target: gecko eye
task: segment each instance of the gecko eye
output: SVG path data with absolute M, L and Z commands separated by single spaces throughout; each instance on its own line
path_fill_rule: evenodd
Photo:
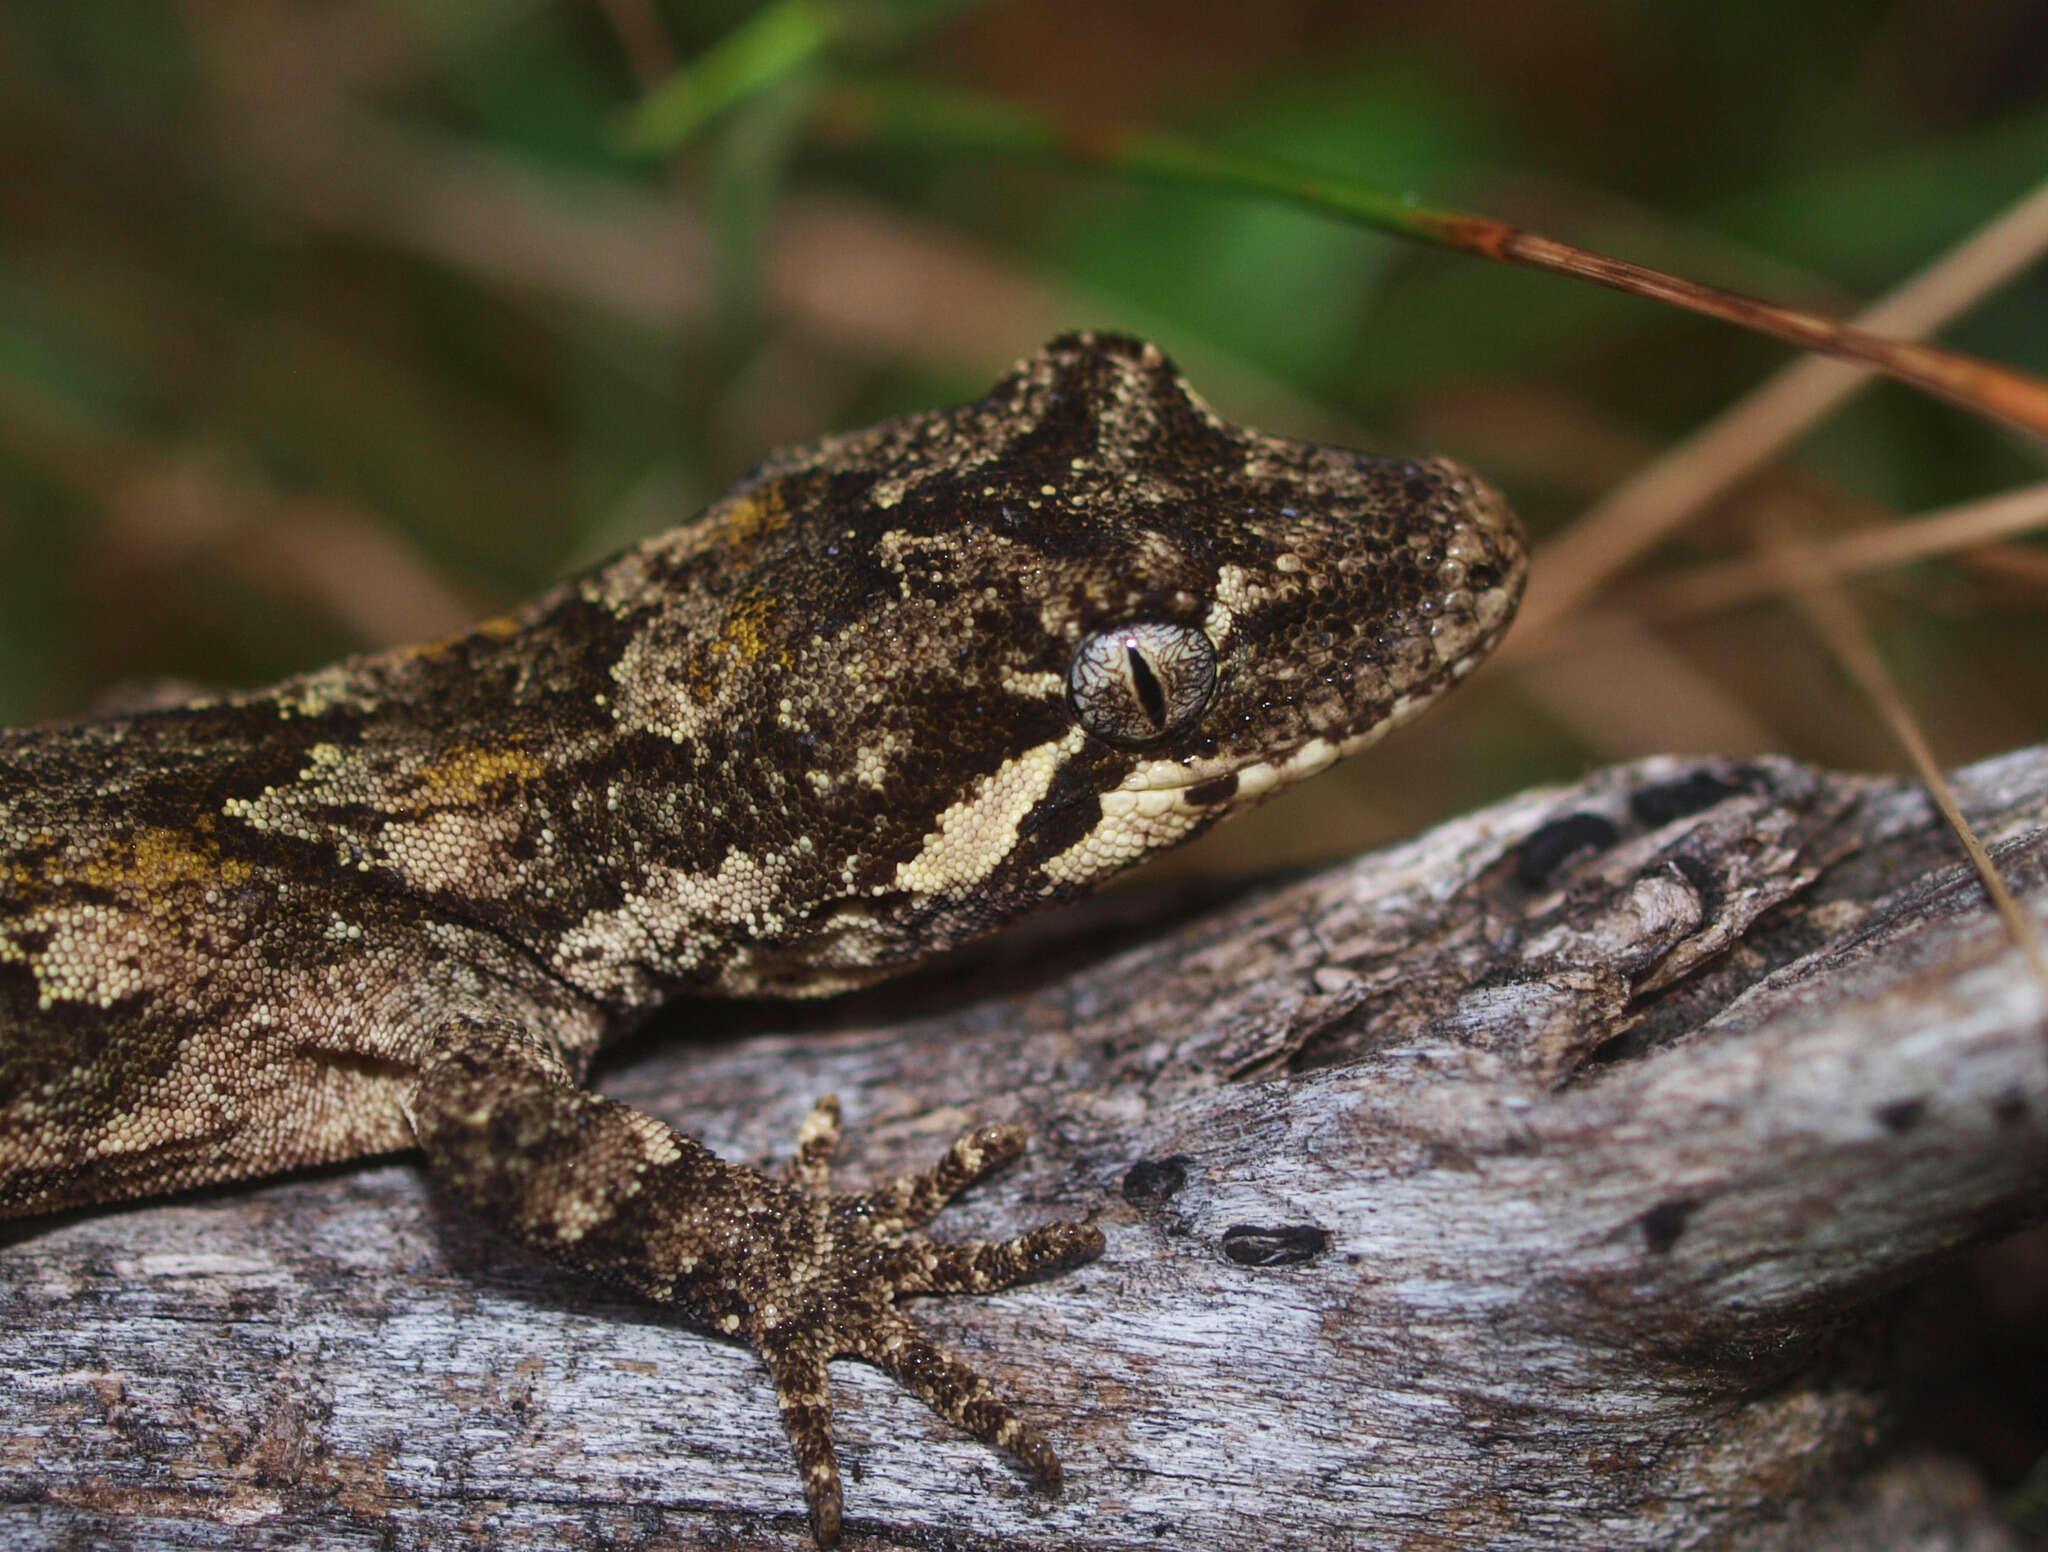
M 1110 743 L 1126 746 L 1151 743 L 1185 727 L 1204 712 L 1216 682 L 1215 649 L 1202 630 L 1165 622 L 1140 622 L 1093 634 L 1079 645 L 1067 676 L 1067 702 L 1084 729 Z

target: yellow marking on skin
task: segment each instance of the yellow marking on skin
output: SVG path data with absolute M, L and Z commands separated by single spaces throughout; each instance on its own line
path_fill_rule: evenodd
M 546 774 L 546 763 L 523 748 L 508 746 L 494 749 L 465 744 L 418 770 L 417 777 L 424 800 L 433 805 L 469 805 L 475 802 L 506 781 L 523 782 L 537 779 Z
M 392 659 L 420 661 L 444 657 L 467 640 L 479 636 L 492 641 L 502 642 L 516 636 L 524 626 L 518 614 L 508 613 L 492 617 L 453 634 L 422 643 L 404 645 L 392 649 L 389 655 Z
M 736 497 L 723 512 L 725 538 L 736 548 L 751 544 L 787 525 L 790 515 L 784 490 L 780 484 L 771 482 L 754 488 Z
M 748 593 L 735 601 L 725 614 L 717 636 L 691 652 L 684 665 L 684 682 L 692 699 L 702 707 L 714 703 L 729 668 L 745 668 L 764 656 L 770 641 L 769 630 L 780 608 L 775 595 L 764 589 Z M 786 648 L 777 657 L 783 669 L 794 667 L 794 660 Z
M 744 595 L 728 611 L 711 651 L 719 657 L 734 656 L 740 665 L 748 664 L 760 657 L 767 647 L 766 629 L 772 622 L 778 610 L 777 601 L 771 592 L 760 590 Z
M 182 938 L 184 924 L 195 912 L 194 892 L 218 903 L 221 891 L 248 883 L 255 870 L 240 859 L 222 859 L 211 816 L 201 816 L 191 830 L 151 826 L 128 838 L 108 838 L 88 859 L 49 866 L 37 882 L 60 890 L 54 902 L 33 906 L 0 930 L 0 961 L 27 964 L 37 984 L 39 1006 L 46 1009 L 65 1002 L 110 1007 L 125 997 L 159 984 L 166 973 L 163 949 Z M 81 902 L 62 893 L 79 886 L 112 894 L 119 903 Z M 43 941 L 34 952 L 23 948 L 23 932 L 40 933 Z
M 988 877 L 1017 844 L 1019 824 L 1045 795 L 1062 760 L 1078 752 L 1086 736 L 1077 725 L 1061 737 L 1039 745 L 1008 761 L 970 794 L 940 813 L 937 829 L 927 835 L 920 853 L 897 868 L 896 887 L 918 893 L 933 894 L 976 883 Z
M 79 867 L 77 877 L 90 887 L 139 894 L 155 914 L 161 914 L 173 906 L 168 897 L 177 886 L 218 882 L 237 886 L 252 876 L 249 864 L 236 860 L 221 862 L 218 843 L 210 836 L 211 818 L 206 816 L 198 833 L 159 827 L 142 830 L 127 844 L 108 847 Z
M 24 894 L 49 881 L 47 865 L 39 870 L 17 860 L 8 860 L 5 877 L 16 892 Z M 19 844 L 22 850 L 45 851 L 54 847 L 57 841 L 51 832 L 43 830 L 23 838 Z
M 1161 816 L 1181 804 L 1180 788 L 1156 787 L 1137 791 L 1115 790 L 1102 794 L 1099 800 L 1104 819 L 1121 820 L 1132 818 L 1149 819 Z

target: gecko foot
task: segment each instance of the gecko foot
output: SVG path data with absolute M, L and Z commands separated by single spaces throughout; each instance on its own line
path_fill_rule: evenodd
M 1049 1224 L 1007 1241 L 935 1242 L 918 1232 L 952 1197 L 1023 1151 L 1025 1132 L 1015 1125 L 984 1125 L 961 1135 L 933 1167 L 860 1194 L 829 1193 L 830 1158 L 840 1137 L 837 1101 L 827 1097 L 807 1117 L 786 1176 L 810 1232 L 750 1275 L 743 1331 L 768 1364 L 804 1486 L 814 1535 L 822 1548 L 836 1544 L 841 1526 L 841 1485 L 833 1444 L 827 1360 L 840 1355 L 862 1358 L 892 1375 L 948 1421 L 1019 1458 L 1045 1492 L 1058 1492 L 1063 1470 L 1051 1446 L 1020 1419 L 967 1363 L 935 1342 L 895 1304 L 912 1295 L 990 1292 L 1084 1264 L 1101 1253 L 1105 1240 L 1092 1225 Z

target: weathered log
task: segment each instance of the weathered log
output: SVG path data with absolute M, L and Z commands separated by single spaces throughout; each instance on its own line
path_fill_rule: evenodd
M 1887 1371 L 1868 1316 L 1945 1257 L 2043 1217 L 2048 1203 L 2048 1048 L 2043 999 L 1923 797 L 1910 786 L 1791 765 L 1657 760 L 1516 798 L 1387 851 L 1237 898 L 1109 952 L 1102 914 L 851 1004 L 796 1010 L 683 1007 L 666 1031 L 754 1029 L 749 1038 L 639 1042 L 603 1086 L 738 1155 L 781 1154 L 812 1099 L 836 1090 L 850 1123 L 842 1180 L 921 1165 L 972 1117 L 1020 1118 L 1034 1133 L 1027 1159 L 941 1218 L 940 1234 L 1006 1234 L 1055 1216 L 1093 1219 L 1109 1237 L 1101 1262 L 1026 1291 L 920 1304 L 918 1315 L 1021 1402 L 1066 1458 L 1069 1485 L 1056 1503 L 864 1366 L 834 1366 L 851 1546 L 1615 1547 L 2008 1545 L 1965 1474 L 1942 1462 L 1886 1460 Z M 800 1495 L 765 1378 L 752 1356 L 562 1277 L 454 1213 L 405 1161 L 17 1227 L 0 1255 L 0 1546 L 804 1546 Z M 2048 906 L 2048 750 L 2026 750 L 1962 773 L 1961 797 L 2032 908 Z

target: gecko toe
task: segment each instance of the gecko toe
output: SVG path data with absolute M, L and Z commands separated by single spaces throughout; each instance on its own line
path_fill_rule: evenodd
M 810 1345 L 785 1345 L 765 1335 L 758 1344 L 776 1389 L 778 1406 L 802 1481 L 813 1535 L 822 1549 L 832 1547 L 839 1538 L 842 1515 L 842 1490 L 833 1438 L 832 1409 L 825 1360 Z
M 842 1134 L 842 1114 L 837 1095 L 828 1093 L 817 1101 L 800 1126 L 795 1150 L 784 1171 L 784 1179 L 813 1194 L 823 1194 L 829 1189 L 831 1161 L 840 1145 Z
M 1105 1247 L 1103 1235 L 1094 1226 L 1074 1223 L 1047 1224 L 1008 1241 L 925 1242 L 917 1246 L 915 1264 L 905 1268 L 898 1283 L 899 1293 L 937 1294 L 982 1293 L 1031 1282 L 1097 1259 Z
M 906 1316 L 893 1315 L 878 1323 L 857 1352 L 912 1391 L 938 1414 L 981 1441 L 1011 1453 L 1027 1468 L 1039 1489 L 1056 1494 L 1063 1483 L 1063 1469 L 1054 1449 L 998 1396 L 989 1382 L 953 1353 L 936 1342 Z
M 1027 1134 L 1020 1125 L 991 1123 L 980 1126 L 958 1136 L 937 1164 L 915 1175 L 900 1177 L 878 1195 L 904 1224 L 912 1227 L 928 1222 L 960 1192 L 1023 1153 Z

